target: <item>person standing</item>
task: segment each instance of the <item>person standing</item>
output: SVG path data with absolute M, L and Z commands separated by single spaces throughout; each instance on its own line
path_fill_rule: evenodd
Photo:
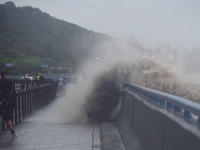
M 45 80 L 45 78 L 39 73 L 38 72 L 35 78 L 37 80 Z
M 43 84 L 43 80 L 45 80 L 45 78 L 39 73 L 38 72 L 35 78 L 36 82 L 36 87 L 38 87 L 42 85 Z
M 13 111 L 15 107 L 15 89 L 12 81 L 10 75 L 6 72 L 1 72 L 1 78 L 0 89 L 2 96 L 3 99 L 5 99 L 5 108 L 3 113 L 3 117 L 7 125 L 7 127 L 10 131 L 11 132 L 9 136 L 7 137 L 8 139 L 12 137 L 17 137 L 17 135 L 14 128 L 12 121 Z

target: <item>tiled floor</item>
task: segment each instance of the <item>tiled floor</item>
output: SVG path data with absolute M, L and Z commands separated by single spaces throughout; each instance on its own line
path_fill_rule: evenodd
M 99 135 L 100 128 L 100 124 L 86 123 L 62 123 L 58 121 L 52 120 L 52 118 L 56 119 L 57 116 L 55 115 L 62 104 L 63 99 L 59 99 L 54 102 L 48 106 L 41 110 L 36 112 L 32 116 L 28 118 L 18 125 L 14 126 L 18 135 L 18 137 L 14 139 L 7 139 L 7 136 L 10 134 L 9 131 L 0 131 L 0 150 L 100 150 L 100 133 Z
M 98 124 L 63 124 L 49 123 L 45 123 L 33 121 L 27 121 L 15 127 L 18 135 L 18 137 L 14 139 L 6 139 L 7 135 L 9 135 L 9 131 L 8 131 L 1 133 L 0 138 L 0 149 L 4 150 L 100 150 L 99 126 Z
M 7 139 L 6 137 L 10 134 L 9 131 L 0 131 L 0 150 L 101 150 L 124 150 L 123 142 L 122 142 L 115 123 L 105 123 L 101 124 L 95 123 L 62 123 L 62 121 L 57 121 L 57 117 L 60 115 L 56 115 L 59 109 L 63 103 L 61 102 L 65 99 L 59 99 L 54 102 L 48 106 L 41 110 L 34 113 L 34 115 L 28 118 L 20 124 L 15 126 L 16 131 L 18 135 L 18 137 L 14 139 Z M 101 135 L 101 141 L 99 140 Z

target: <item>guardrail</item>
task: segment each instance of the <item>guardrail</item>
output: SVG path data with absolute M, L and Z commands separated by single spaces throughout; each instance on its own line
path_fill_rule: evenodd
M 137 84 L 128 83 L 128 90 L 137 94 L 149 102 L 167 110 L 185 119 L 185 121 L 193 123 L 195 123 L 199 128 L 200 124 L 200 104 L 198 104 L 189 100 L 171 94 L 160 92 L 159 91 L 143 87 L 144 86 L 135 85 Z
M 199 104 L 183 98 L 173 95 L 166 93 L 161 92 L 130 83 L 127 83 L 127 87 L 124 93 L 122 100 L 122 106 L 119 114 L 117 119 L 117 123 L 120 134 L 123 140 L 125 146 L 127 150 L 192 150 L 199 150 L 200 144 L 200 106 Z
M 38 81 L 34 80 L 14 80 L 14 83 L 16 91 L 16 102 L 15 100 L 16 105 L 14 106 L 16 106 L 13 112 L 13 115 L 12 120 L 14 125 L 15 125 L 23 121 L 24 119 L 33 114 L 34 111 L 42 107 L 43 107 L 56 98 L 56 93 L 58 85 L 57 81 L 51 80 Z M 5 130 L 6 128 L 6 124 L 2 116 L 2 122 L 1 127 L 2 125 L 2 130 Z

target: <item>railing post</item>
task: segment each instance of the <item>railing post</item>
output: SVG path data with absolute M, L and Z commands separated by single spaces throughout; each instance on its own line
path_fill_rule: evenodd
M 22 114 L 23 116 L 22 112 L 23 114 L 22 101 L 22 97 L 20 93 L 19 98 L 19 122 L 22 122 Z
M 188 123 L 192 117 L 190 112 L 186 110 L 184 112 L 184 118 Z
M 167 103 L 167 109 L 173 111 L 174 111 L 174 105 L 172 103 L 168 102 Z
M 175 105 L 174 110 L 176 113 L 181 113 L 182 111 L 181 107 L 176 106 Z
M 197 125 L 198 123 L 198 128 L 200 128 L 200 115 L 198 118 Z
M 15 97 L 15 101 L 16 99 L 15 104 L 16 107 L 14 111 L 15 117 L 14 115 L 15 124 L 18 124 L 18 100 L 16 96 Z
M 6 123 L 3 116 L 2 117 L 2 130 L 5 130 L 6 128 Z

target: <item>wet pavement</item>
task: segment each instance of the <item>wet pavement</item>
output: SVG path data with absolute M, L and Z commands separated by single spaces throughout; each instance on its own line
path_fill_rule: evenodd
M 25 121 L 25 122 L 20 124 L 20 125 L 15 126 L 16 132 L 17 130 L 18 137 L 16 138 L 7 139 L 8 134 L 9 136 L 9 131 L 5 131 L 1 132 L 0 137 L 0 149 L 4 150 L 60 150 L 100 150 L 99 124 L 69 124 L 53 123 L 49 123 L 33 121 Z
M 55 102 L 41 110 L 36 112 L 32 116 L 28 118 L 18 125 L 15 125 L 15 130 L 19 137 L 15 138 L 7 139 L 10 133 L 8 130 L 4 131 L 0 131 L 0 150 L 125 150 L 115 123 L 111 122 L 97 123 L 65 123 L 57 122 L 54 120 L 50 120 L 50 114 L 55 113 L 57 110 L 59 101 Z
M 37 111 L 31 116 L 26 119 L 21 123 L 15 126 L 16 133 L 18 134 L 18 137 L 16 138 L 7 139 L 10 133 L 8 130 L 4 131 L 0 131 L 0 150 L 58 150 L 100 150 L 100 124 L 96 123 L 64 123 L 60 120 L 55 119 L 59 117 L 55 115 L 58 110 L 62 104 L 63 99 L 56 99 L 54 102 L 44 108 Z
M 0 149 L 5 150 L 126 150 L 121 139 L 118 131 L 114 123 L 89 124 L 85 123 L 68 124 L 60 123 L 48 123 L 36 121 L 26 121 L 16 126 L 15 126 L 18 136 L 17 138 L 13 138 L 7 139 L 8 134 L 9 136 L 9 131 L 0 131 Z

